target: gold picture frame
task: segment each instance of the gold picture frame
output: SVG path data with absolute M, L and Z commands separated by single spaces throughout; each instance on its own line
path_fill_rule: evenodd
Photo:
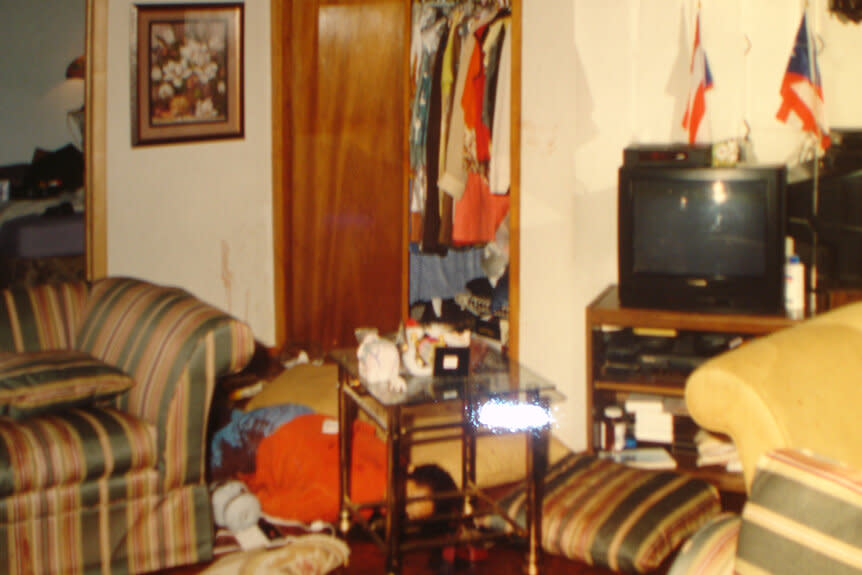
M 244 137 L 243 36 L 243 3 L 212 4 L 137 4 L 132 7 L 132 146 Z

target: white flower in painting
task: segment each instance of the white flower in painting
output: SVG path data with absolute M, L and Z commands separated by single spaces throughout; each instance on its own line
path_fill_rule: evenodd
M 153 35 L 156 40 L 160 40 L 168 46 L 173 45 L 176 41 L 174 30 L 171 25 L 157 25 L 153 27 Z
M 198 68 L 206 66 L 211 60 L 211 56 L 206 45 L 195 40 L 190 40 L 180 48 L 180 54 L 183 60 L 192 68 Z
M 151 70 L 150 76 L 153 83 L 157 83 L 161 81 L 163 77 L 162 71 L 159 66 L 153 66 Z
M 175 91 L 172 85 L 168 82 L 164 82 L 159 86 L 158 95 L 161 100 L 170 100 L 175 95 Z
M 220 81 L 217 85 L 217 89 L 219 94 L 223 94 L 222 95 L 226 93 L 226 85 L 224 81 Z
M 206 99 L 198 100 L 195 107 L 195 115 L 197 118 L 204 119 L 212 118 L 216 117 L 217 113 L 211 99 L 207 97 Z
M 167 82 L 171 82 L 175 88 L 180 89 L 183 85 L 184 81 L 191 73 L 184 61 L 178 60 L 172 60 L 165 63 L 163 70 L 164 78 Z
M 223 27 L 217 24 L 212 26 L 209 34 L 208 43 L 209 50 L 213 53 L 218 53 L 225 50 L 225 36 Z
M 218 67 L 217 63 L 211 61 L 203 66 L 196 68 L 195 72 L 202 84 L 207 84 L 216 77 L 218 71 Z

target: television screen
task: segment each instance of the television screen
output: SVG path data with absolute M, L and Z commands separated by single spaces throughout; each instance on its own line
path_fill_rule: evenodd
M 678 167 L 639 165 L 620 168 L 618 204 L 619 293 L 622 304 L 630 306 L 720 312 L 747 312 L 780 313 L 783 309 L 786 172 L 784 166 Z
M 765 273 L 767 226 L 767 195 L 764 182 L 746 181 L 726 185 L 722 180 L 708 181 L 660 180 L 633 182 L 633 272 L 688 276 L 694 275 L 706 277 L 761 276 Z

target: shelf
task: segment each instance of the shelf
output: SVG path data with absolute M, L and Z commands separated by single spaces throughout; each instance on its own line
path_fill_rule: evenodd
M 645 328 L 756 334 L 766 334 L 795 324 L 799 322 L 780 315 L 716 314 L 670 310 L 660 310 L 623 307 L 620 302 L 617 286 L 613 285 L 605 289 L 587 308 L 587 324 L 594 328 L 607 327 L 640 327 Z
M 617 286 L 611 285 L 591 302 L 586 311 L 587 379 L 587 438 L 589 450 L 596 449 L 593 432 L 600 429 L 598 417 L 608 405 L 623 405 L 628 395 L 636 393 L 669 398 L 684 398 L 686 380 L 693 369 L 709 357 L 736 345 L 737 335 L 743 341 L 789 327 L 800 321 L 776 315 L 710 313 L 670 310 L 631 308 L 621 306 Z M 698 468 L 690 458 L 677 458 L 677 471 L 708 481 L 717 487 L 722 495 L 723 504 L 736 504 L 746 496 L 743 474 L 729 472 L 720 466 Z M 636 337 L 658 335 L 674 338 L 673 345 L 666 346 L 660 343 L 655 353 Z M 722 348 L 698 348 L 701 335 L 722 334 Z M 649 354 L 662 358 L 658 364 L 646 361 Z M 611 340 L 619 342 L 614 348 L 608 348 Z M 632 340 L 625 339 L 630 335 L 626 330 L 637 336 Z M 672 451 L 674 444 L 666 444 L 667 449 Z
M 649 381 L 632 379 L 625 381 L 597 380 L 593 381 L 593 389 L 600 390 L 618 392 L 643 393 L 676 397 L 680 397 L 684 396 L 684 380 L 677 382 L 663 381 Z

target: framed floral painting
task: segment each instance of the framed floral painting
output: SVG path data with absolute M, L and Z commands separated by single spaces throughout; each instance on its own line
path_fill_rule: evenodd
M 132 73 L 132 142 L 134 146 L 166 143 L 244 137 L 243 82 L 243 3 L 223 4 L 139 4 L 133 6 Z

